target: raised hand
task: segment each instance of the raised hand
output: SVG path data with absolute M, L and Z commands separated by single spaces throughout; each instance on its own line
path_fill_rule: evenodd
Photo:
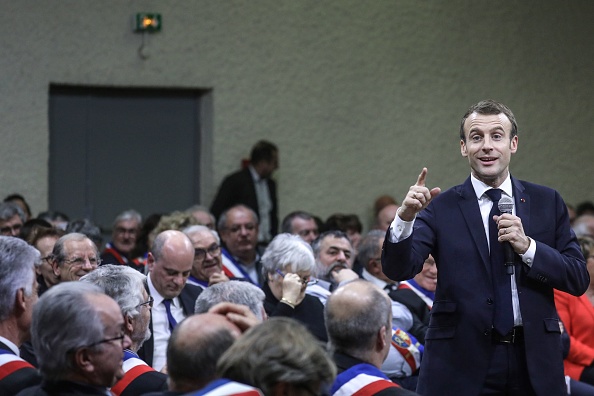
M 421 210 L 428 206 L 432 199 L 441 192 L 441 188 L 437 187 L 430 190 L 426 187 L 425 183 L 427 172 L 428 174 L 427 168 L 423 168 L 422 172 L 419 175 L 417 181 L 409 190 L 403 201 L 401 206 L 398 210 L 398 216 L 405 221 L 412 221 Z

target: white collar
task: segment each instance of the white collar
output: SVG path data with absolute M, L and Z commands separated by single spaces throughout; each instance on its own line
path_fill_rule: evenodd
M 471 182 L 477 198 L 477 200 L 481 200 L 486 190 L 492 189 L 492 187 L 487 185 L 483 182 L 479 180 L 473 175 L 471 173 Z M 502 190 L 505 194 L 511 198 L 513 198 L 513 191 L 510 173 L 504 181 L 498 188 Z
M 19 349 L 16 344 L 4 337 L 0 336 L 0 342 L 1 342 L 7 346 L 15 355 L 20 356 L 20 353 Z

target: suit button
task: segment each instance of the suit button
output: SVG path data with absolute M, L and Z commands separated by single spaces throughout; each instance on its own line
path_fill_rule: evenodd
M 488 305 L 492 305 L 493 304 L 493 300 L 491 298 L 487 298 L 486 302 L 487 302 Z

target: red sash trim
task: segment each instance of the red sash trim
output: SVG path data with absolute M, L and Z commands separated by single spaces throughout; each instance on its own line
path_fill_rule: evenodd
M 382 379 L 371 383 L 363 387 L 353 394 L 353 396 L 366 396 L 375 394 L 385 389 L 390 388 L 398 388 L 399 386 L 393 382 Z
M 23 360 L 16 360 L 14 361 L 8 362 L 0 366 L 0 381 L 19 370 L 26 368 L 35 368 L 30 364 Z
M 148 372 L 155 371 L 152 367 L 145 365 L 139 365 L 134 367 L 127 371 L 123 377 L 110 389 L 112 393 L 117 396 L 121 395 L 128 386 L 141 375 Z

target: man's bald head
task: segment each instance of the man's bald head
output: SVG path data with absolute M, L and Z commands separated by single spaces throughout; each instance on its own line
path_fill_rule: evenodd
M 172 391 L 183 392 L 188 392 L 200 389 L 216 378 L 216 365 L 219 358 L 233 343 L 241 334 L 241 330 L 222 315 L 210 313 L 204 313 L 190 316 L 181 322 L 172 333 L 167 350 L 167 365 L 170 378 L 170 386 Z

